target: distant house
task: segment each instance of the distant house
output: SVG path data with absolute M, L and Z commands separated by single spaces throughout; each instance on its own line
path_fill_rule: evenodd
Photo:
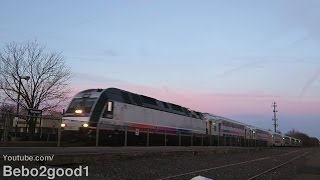
M 55 134 L 57 129 L 59 128 L 61 121 L 62 115 L 58 116 L 59 115 L 43 115 L 35 119 L 36 120 L 35 133 L 53 133 Z M 29 126 L 27 122 L 30 118 L 29 116 L 24 116 L 26 117 L 20 117 L 18 121 L 19 122 L 13 121 L 12 128 L 14 132 L 27 133 L 29 132 Z

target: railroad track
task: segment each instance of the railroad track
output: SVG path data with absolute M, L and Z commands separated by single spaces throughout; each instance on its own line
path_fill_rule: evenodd
M 235 166 L 250 164 L 251 163 L 256 162 L 276 159 L 276 157 L 289 155 L 295 153 L 299 152 L 299 150 L 295 150 L 297 151 L 292 151 L 285 153 L 279 154 L 272 156 L 268 156 L 260 158 L 250 160 L 234 163 L 218 166 L 209 168 L 192 171 L 180 174 L 160 178 L 160 180 L 177 179 L 188 179 L 191 175 L 196 176 L 201 174 L 202 173 L 207 173 L 211 171 L 220 170 L 228 168 Z M 286 161 L 285 162 L 268 169 L 260 173 L 255 175 L 248 178 L 246 179 L 248 180 L 252 180 L 260 177 L 277 169 L 287 164 L 303 157 L 309 154 L 311 152 L 307 152 L 299 156 Z
M 305 153 L 302 155 L 295 158 L 289 160 L 281 164 L 271 168 L 263 172 L 249 178 L 246 180 L 252 180 L 260 177 L 275 170 L 288 164 L 289 164 L 289 163 L 301 158 L 306 156 L 306 155 L 310 154 L 310 152 L 306 152 L 308 153 Z

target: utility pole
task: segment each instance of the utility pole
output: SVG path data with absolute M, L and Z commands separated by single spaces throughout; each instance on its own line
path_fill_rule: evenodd
M 274 102 L 272 103 L 273 111 L 274 115 L 272 119 L 274 122 L 273 126 L 274 124 L 274 132 L 276 132 L 276 127 L 278 126 L 277 121 L 278 120 L 277 117 L 276 113 L 278 112 L 276 109 L 277 105 L 276 102 Z

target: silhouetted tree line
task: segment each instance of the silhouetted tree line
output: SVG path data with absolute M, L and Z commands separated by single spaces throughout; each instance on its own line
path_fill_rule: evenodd
M 320 146 L 319 143 L 319 139 L 318 139 L 314 137 L 310 137 L 306 134 L 293 129 L 292 130 L 286 133 L 286 135 L 292 137 L 302 140 L 302 145 L 306 147 L 318 147 Z

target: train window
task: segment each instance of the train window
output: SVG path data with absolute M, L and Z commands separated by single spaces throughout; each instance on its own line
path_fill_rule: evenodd
M 181 106 L 173 104 L 171 104 L 171 106 L 173 110 L 183 112 L 181 108 Z
M 205 119 L 205 118 L 202 113 L 199 113 L 200 119 L 203 119 L 201 120 Z
M 114 108 L 113 101 L 108 101 L 107 103 L 105 112 L 103 113 L 103 117 L 106 118 L 112 119 L 113 117 L 113 110 Z
M 136 105 L 142 106 L 142 103 L 139 95 L 135 94 L 131 94 L 133 100 Z
M 110 112 L 112 111 L 112 106 L 113 108 L 112 103 L 112 101 L 109 101 L 107 107 L 107 111 Z
M 197 118 L 201 119 L 201 116 L 199 112 L 195 112 L 197 116 Z
M 195 112 L 194 111 L 190 111 L 191 117 L 193 118 L 197 118 L 197 116 Z
M 156 100 L 152 98 L 145 96 L 141 95 L 140 98 L 141 96 L 144 103 L 152 105 L 157 106 Z
M 189 114 L 191 116 L 189 117 L 196 118 L 196 116 L 195 116 L 193 111 L 190 111 L 188 108 L 187 110 Z
M 167 103 L 166 102 L 162 102 L 162 103 L 164 107 L 164 108 L 169 109 L 169 107 Z
M 182 109 L 185 113 L 186 116 L 190 117 L 190 113 L 189 112 L 186 108 L 182 108 Z
M 122 102 L 123 100 L 123 99 L 122 95 L 118 94 L 110 93 L 109 95 L 108 93 L 108 98 L 111 100 L 118 101 Z
M 84 98 L 89 98 L 91 94 L 89 93 L 85 93 L 81 96 Z
M 125 103 L 132 104 L 132 103 L 129 96 L 128 92 L 122 91 L 121 93 Z
M 157 106 L 161 108 L 160 109 L 164 108 L 163 102 L 156 100 Z
M 82 113 L 90 113 L 91 110 L 94 104 L 97 99 L 98 98 L 82 98 L 78 99 L 73 99 L 69 107 L 66 112 L 67 113 L 73 113 L 76 111 L 74 110 L 80 109 L 84 112 Z

